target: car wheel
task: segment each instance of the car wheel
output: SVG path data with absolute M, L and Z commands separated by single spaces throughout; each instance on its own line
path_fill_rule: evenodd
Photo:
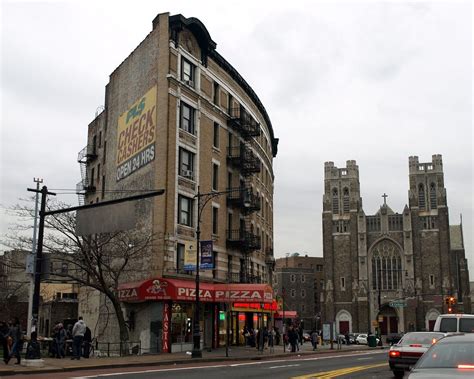
M 395 378 L 400 379 L 398 378 L 403 378 L 405 372 L 402 370 L 394 370 L 393 373 L 395 377 Z

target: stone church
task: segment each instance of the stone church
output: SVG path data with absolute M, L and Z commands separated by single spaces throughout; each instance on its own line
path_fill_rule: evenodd
M 411 331 L 432 330 L 438 314 L 448 313 L 448 297 L 455 297 L 455 303 L 450 311 L 458 313 L 470 313 L 469 276 L 462 235 L 462 225 L 450 225 L 442 159 L 442 155 L 433 155 L 430 163 L 420 163 L 417 156 L 409 157 L 409 180 L 408 203 L 400 213 L 393 211 L 387 202 L 387 195 L 383 195 L 383 203 L 375 215 L 366 215 L 363 209 L 359 179 L 359 170 L 355 160 L 348 160 L 345 168 L 336 168 L 333 162 L 326 162 L 323 203 L 323 245 L 325 280 L 323 323 L 335 322 L 337 333 L 354 332 L 377 332 L 383 335 Z

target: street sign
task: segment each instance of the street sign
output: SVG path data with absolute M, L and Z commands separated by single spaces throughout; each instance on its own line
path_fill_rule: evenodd
M 394 308 L 399 307 L 406 307 L 407 305 L 405 300 L 394 300 L 389 302 L 389 306 Z

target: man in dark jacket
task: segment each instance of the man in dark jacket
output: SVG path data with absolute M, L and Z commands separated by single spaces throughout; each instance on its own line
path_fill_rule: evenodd
M 83 345 L 83 357 L 85 358 L 89 358 L 90 352 L 90 347 L 92 339 L 91 332 L 90 328 L 86 326 L 86 330 L 84 334 Z
M 295 330 L 293 326 L 290 326 L 288 333 L 288 336 L 289 342 L 291 346 L 291 352 L 296 352 L 296 349 L 298 341 L 298 334 Z
M 17 358 L 17 362 L 14 364 L 20 364 L 21 360 L 21 351 L 23 342 L 20 323 L 18 318 L 15 318 L 13 324 L 10 329 L 8 335 L 12 338 L 13 342 L 12 349 L 5 363 L 8 364 L 10 359 L 15 356 Z

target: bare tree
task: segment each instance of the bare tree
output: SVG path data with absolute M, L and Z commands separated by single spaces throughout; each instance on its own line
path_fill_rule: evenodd
M 76 212 L 71 212 L 48 215 L 45 219 L 45 232 L 43 244 L 43 252 L 46 257 L 48 253 L 51 261 L 51 276 L 60 278 L 93 288 L 106 296 L 112 304 L 119 326 L 121 341 L 129 341 L 128 329 L 122 310 L 117 289 L 120 282 L 138 279 L 141 272 L 148 272 L 149 266 L 144 261 L 150 256 L 149 252 L 154 246 L 157 240 L 156 236 L 151 233 L 146 226 L 142 224 L 138 225 L 132 230 L 98 234 L 90 236 L 79 236 L 76 232 Z M 23 228 L 17 226 L 14 232 L 5 239 L 10 246 L 21 246 L 29 243 L 31 247 L 31 239 L 17 232 Z M 20 218 L 34 217 L 34 208 L 29 206 L 17 205 L 13 209 Z M 48 201 L 47 211 L 69 208 L 66 204 L 54 201 Z

